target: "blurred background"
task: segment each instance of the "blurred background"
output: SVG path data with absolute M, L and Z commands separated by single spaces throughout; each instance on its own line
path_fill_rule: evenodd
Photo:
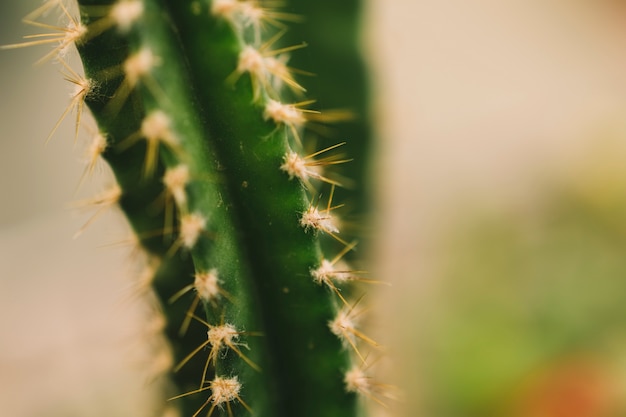
M 378 131 L 376 159 L 379 246 L 374 254 L 379 274 L 394 285 L 381 293 L 376 310 L 383 313 L 376 324 L 395 361 L 388 376 L 404 389 L 404 401 L 390 414 L 410 416 L 604 417 L 625 415 L 625 301 L 626 93 L 625 65 L 626 3 L 619 1 L 455 0 L 443 1 L 369 1 L 364 45 L 370 59 L 376 96 L 373 114 Z
M 362 48 L 368 62 L 373 92 L 370 118 L 376 130 L 371 172 L 375 198 L 375 242 L 370 258 L 377 277 L 393 285 L 376 290 L 370 330 L 386 347 L 380 379 L 400 387 L 400 401 L 386 401 L 389 408 L 373 407 L 378 415 L 441 417 L 614 417 L 626 414 L 626 205 L 626 4 L 618 0 L 449 0 L 441 3 L 423 0 L 367 0 L 364 5 Z M 0 53 L 0 191 L 0 330 L 0 403 L 7 416 L 39 416 L 56 406 L 62 416 L 147 415 L 141 405 L 148 395 L 139 388 L 145 381 L 133 371 L 138 353 L 128 348 L 128 340 L 142 330 L 132 318 L 141 315 L 140 309 L 118 302 L 128 291 L 128 248 L 103 247 L 126 238 L 124 221 L 114 212 L 105 213 L 77 241 L 71 238 L 93 212 L 67 210 L 68 202 L 100 192 L 110 178 L 105 170 L 76 190 L 83 171 L 84 148 L 74 143 L 71 115 L 47 145 L 43 143 L 69 101 L 70 89 L 55 65 L 31 66 L 45 51 L 45 46 Z M 32 31 L 19 21 L 40 2 L 25 1 L 0 3 L 0 44 L 13 44 Z

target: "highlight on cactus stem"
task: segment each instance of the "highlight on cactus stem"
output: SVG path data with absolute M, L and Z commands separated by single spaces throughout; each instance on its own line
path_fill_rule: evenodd
M 74 4 L 64 0 L 49 0 L 24 18 L 27 24 L 43 31 L 3 49 L 53 45 L 40 61 L 56 61 L 74 90 L 69 104 L 52 130 L 51 137 L 69 113 L 76 112 L 75 133 L 78 138 L 84 105 L 90 109 L 98 128 L 87 124 L 88 140 L 85 173 L 79 183 L 94 172 L 98 160 L 105 159 L 118 181 L 112 189 L 80 204 L 99 208 L 78 235 L 107 207 L 120 206 L 132 226 L 146 263 L 136 282 L 138 291 L 153 302 L 155 313 L 154 337 L 164 329 L 174 350 L 164 349 L 151 366 L 153 379 L 171 375 L 176 387 L 165 394 L 156 414 L 167 414 L 177 406 L 184 415 L 345 417 L 361 413 L 360 403 L 384 404 L 386 386 L 371 379 L 369 354 L 379 346 L 357 323 L 366 310 L 360 306 L 363 297 L 355 283 L 371 282 L 366 271 L 349 267 L 347 255 L 355 251 L 358 240 L 345 231 L 339 217 L 343 204 L 334 203 L 336 190 L 349 182 L 333 169 L 353 160 L 336 152 L 354 138 L 346 138 L 313 152 L 307 151 L 313 133 L 306 128 L 311 123 L 336 122 L 342 112 L 329 112 L 328 117 L 308 98 L 300 76 L 308 73 L 288 66 L 289 55 L 306 46 L 305 42 L 283 46 L 290 23 L 306 18 L 279 7 L 284 2 L 248 0 L 81 0 Z M 84 69 L 73 68 L 66 57 L 76 48 Z M 45 23 L 54 12 L 66 23 L 60 26 Z

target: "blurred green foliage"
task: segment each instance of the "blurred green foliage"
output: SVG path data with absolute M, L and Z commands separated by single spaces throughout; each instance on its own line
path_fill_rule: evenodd
M 622 396 L 626 354 L 626 183 L 616 173 L 599 177 L 588 173 L 564 186 L 553 187 L 547 198 L 516 213 L 469 215 L 451 236 L 447 255 L 448 261 L 440 287 L 441 297 L 422 344 L 427 370 L 429 408 L 439 417 L 485 417 L 489 416 L 544 417 L 599 417 L 625 415 Z M 589 372 L 600 375 L 601 383 L 588 376 Z

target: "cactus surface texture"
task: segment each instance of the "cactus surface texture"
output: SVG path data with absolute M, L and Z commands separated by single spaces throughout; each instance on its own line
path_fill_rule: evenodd
M 307 96 L 301 71 L 288 66 L 289 54 L 306 46 L 302 43 L 289 44 L 288 25 L 303 18 L 277 2 L 230 0 L 78 0 L 78 6 L 62 0 L 50 0 L 24 19 L 29 24 L 55 33 L 4 48 L 50 43 L 54 49 L 41 60 L 55 60 L 75 88 L 70 105 L 58 123 L 69 113 L 76 113 L 76 136 L 81 128 L 83 105 L 90 109 L 96 122 L 91 135 L 89 173 L 98 158 L 106 159 L 118 183 L 91 203 L 103 207 L 119 205 L 128 218 L 145 261 L 135 294 L 156 294 L 155 310 L 161 311 L 174 356 L 155 363 L 150 372 L 153 380 L 170 375 L 175 383 L 153 415 L 179 412 L 183 415 L 346 417 L 361 414 L 359 395 L 366 402 L 381 402 L 380 386 L 367 375 L 377 344 L 357 327 L 363 312 L 361 292 L 354 286 L 369 279 L 364 271 L 346 264 L 356 249 L 355 233 L 347 231 L 339 219 L 347 181 L 335 171 L 350 160 L 342 152 L 355 146 L 338 141 L 316 148 L 307 126 L 332 121 L 341 113 L 319 111 Z M 78 49 L 85 75 L 67 63 L 66 50 Z M 54 12 L 65 22 L 57 27 L 41 23 Z

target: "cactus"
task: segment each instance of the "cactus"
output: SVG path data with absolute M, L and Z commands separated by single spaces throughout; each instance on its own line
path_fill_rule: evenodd
M 344 141 L 309 153 L 305 152 L 307 122 L 324 122 L 324 114 L 312 109 L 313 101 L 307 101 L 296 71 L 287 65 L 288 53 L 305 45 L 300 44 L 281 46 L 288 22 L 299 17 L 253 0 L 79 0 L 79 19 L 63 0 L 50 0 L 26 18 L 26 22 L 42 28 L 41 16 L 55 9 L 68 24 L 55 29 L 56 34 L 6 48 L 51 42 L 55 48 L 41 60 L 56 59 L 76 90 L 59 123 L 73 110 L 76 114 L 77 137 L 84 104 L 90 109 L 98 125 L 90 149 L 89 173 L 100 156 L 105 159 L 113 171 L 118 184 L 90 202 L 103 207 L 119 204 L 133 228 L 138 246 L 148 258 L 137 291 L 155 290 L 167 321 L 167 331 L 177 363 L 173 377 L 176 387 L 155 413 L 165 413 L 176 404 L 185 415 L 229 415 L 346 417 L 360 413 L 358 395 L 379 402 L 378 387 L 365 373 L 372 361 L 367 351 L 378 345 L 356 326 L 363 309 L 357 292 L 343 287 L 352 281 L 362 281 L 361 272 L 345 266 L 342 258 L 355 249 L 356 241 L 347 237 L 337 215 L 342 205 L 335 203 L 335 191 L 346 182 L 324 169 L 351 161 L 340 154 Z M 65 51 L 75 45 L 84 67 L 84 77 L 64 60 Z M 153 369 L 154 374 L 169 373 L 168 360 Z

